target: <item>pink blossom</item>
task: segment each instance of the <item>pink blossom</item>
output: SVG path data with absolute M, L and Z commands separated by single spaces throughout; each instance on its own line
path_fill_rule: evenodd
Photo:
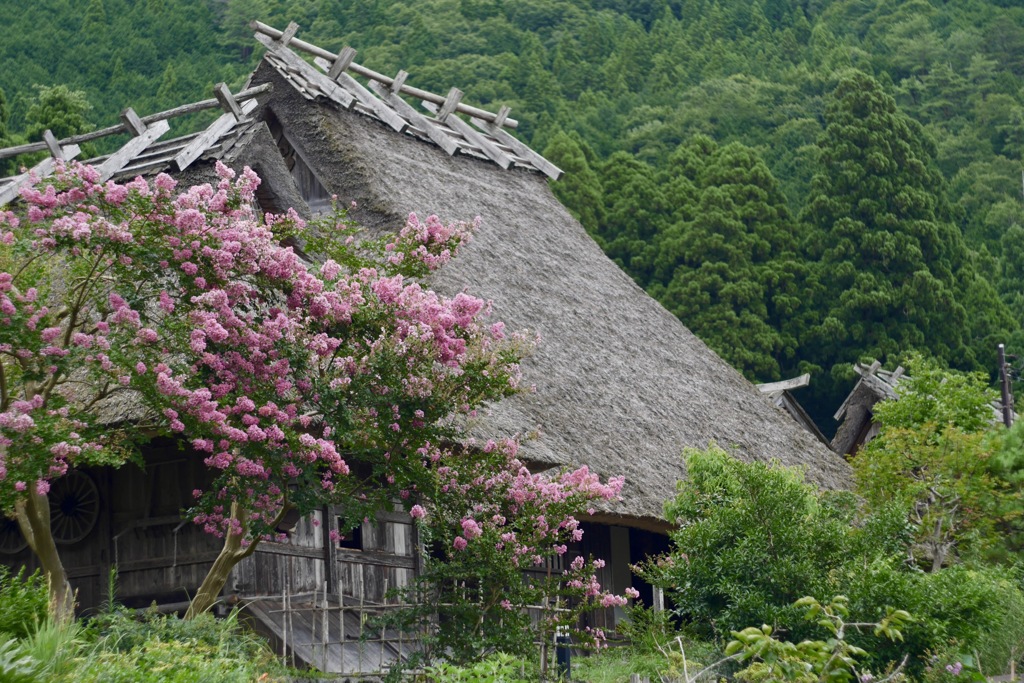
M 453 542 L 453 546 L 455 550 L 459 551 L 464 550 L 467 546 L 467 540 L 461 536 L 456 536 Z
M 413 506 L 410 510 L 410 516 L 414 519 L 423 519 L 426 515 L 426 510 L 422 506 L 417 504 Z

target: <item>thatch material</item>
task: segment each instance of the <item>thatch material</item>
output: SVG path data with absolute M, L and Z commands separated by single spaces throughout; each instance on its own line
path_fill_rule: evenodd
M 400 227 L 409 211 L 438 213 L 444 220 L 483 218 L 483 230 L 458 260 L 443 270 L 431 285 L 448 295 L 464 289 L 494 301 L 495 316 L 515 328 L 539 332 L 543 342 L 524 366 L 526 377 L 538 390 L 498 404 L 487 419 L 489 430 L 507 434 L 540 431 L 541 437 L 526 444 L 525 457 L 551 465 L 586 463 L 604 475 L 626 475 L 627 484 L 622 501 L 606 509 L 612 515 L 652 521 L 661 516 L 662 502 L 673 494 L 676 480 L 686 476 L 681 451 L 715 442 L 747 459 L 770 460 L 806 468 L 808 479 L 828 489 L 849 485 L 849 466 L 779 410 L 611 262 L 551 193 L 543 176 L 461 156 L 449 157 L 437 147 L 395 132 L 364 116 L 288 95 L 288 85 L 265 63 L 254 74 L 254 83 L 274 82 L 268 105 L 288 132 L 289 138 L 324 186 L 344 202 L 357 201 L 356 220 L 371 227 Z

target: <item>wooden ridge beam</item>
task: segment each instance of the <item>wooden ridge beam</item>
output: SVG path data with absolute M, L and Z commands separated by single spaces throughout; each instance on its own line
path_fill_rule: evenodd
M 553 180 L 557 180 L 563 175 L 563 171 L 524 143 L 495 125 L 471 116 L 472 123 L 480 129 L 493 137 L 499 142 L 507 146 L 520 157 L 524 159 Z
M 235 126 L 238 121 L 245 118 L 257 108 L 258 104 L 255 100 L 249 100 L 241 105 L 241 117 L 237 118 L 233 113 L 225 113 L 180 151 L 174 158 L 174 163 L 179 171 L 183 171 L 204 153 L 209 147 L 217 142 Z
M 97 169 L 100 174 L 99 182 L 104 182 L 123 168 L 136 156 L 146 149 L 149 145 L 168 131 L 170 127 L 166 120 L 162 120 L 148 127 L 142 134 L 135 137 L 130 140 L 116 152 L 110 155 Z
M 263 35 L 256 35 L 256 40 L 273 52 L 275 56 L 291 69 L 296 71 L 319 88 L 326 96 L 346 109 L 350 109 L 356 100 L 354 96 L 339 85 L 317 70 L 296 55 L 289 49 L 280 45 L 275 41 Z
M 374 114 L 397 132 L 403 132 L 409 123 L 378 98 L 359 82 L 346 73 L 339 73 L 334 81 L 357 98 L 359 102 L 371 110 Z M 314 62 L 325 71 L 330 71 L 332 63 L 324 58 L 315 58 Z
M 467 123 L 457 116 L 450 116 L 445 124 L 463 136 L 471 143 L 480 148 L 484 155 L 499 165 L 502 169 L 508 169 L 514 161 L 493 143 L 475 130 Z M 438 113 L 438 106 L 430 102 L 424 101 L 420 104 L 430 112 L 436 114 Z
M 31 181 L 33 176 L 39 180 L 52 174 L 55 164 L 55 157 L 48 157 L 40 162 L 25 173 L 13 177 L 7 184 L 0 186 L 0 206 L 7 204 L 18 197 L 20 190 Z M 79 146 L 73 144 L 61 147 L 59 158 L 63 160 L 69 160 L 75 158 L 81 151 Z
M 187 104 L 154 114 L 141 117 L 141 121 L 148 126 L 156 122 L 206 110 L 219 108 L 221 104 L 215 97 L 198 102 Z M 65 147 L 91 141 L 112 135 L 124 133 L 128 131 L 123 122 L 117 125 L 68 137 L 60 140 L 59 144 Z M 47 150 L 46 142 L 41 141 L 12 147 L 0 149 L 0 159 Z M 237 101 L 249 100 L 272 90 L 272 84 L 268 83 L 246 89 L 234 96 Z
M 417 128 L 423 131 L 426 136 L 445 151 L 450 156 L 455 154 L 460 149 L 457 141 L 438 127 L 429 119 L 380 82 L 371 81 L 370 85 L 381 98 L 385 102 Z
M 289 46 L 325 60 L 331 64 L 338 58 L 336 54 L 300 39 L 293 38 L 289 41 Z M 379 82 L 390 88 L 394 85 L 395 79 L 353 62 L 349 65 L 348 70 L 370 80 Z M 400 93 L 439 105 L 444 105 L 445 97 L 399 82 Z M 492 122 L 497 119 L 497 115 L 492 112 L 460 103 L 456 108 L 458 112 Z M 258 21 L 251 21 L 249 27 L 258 33 L 276 40 L 283 36 L 284 32 Z M 503 127 L 515 129 L 518 125 L 517 121 L 507 117 L 502 123 Z

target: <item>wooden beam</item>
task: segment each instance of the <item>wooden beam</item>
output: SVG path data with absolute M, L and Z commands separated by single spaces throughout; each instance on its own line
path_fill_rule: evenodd
M 290 68 L 299 72 L 308 80 L 315 84 L 326 96 L 346 109 L 350 108 L 356 101 L 354 96 L 324 74 L 319 72 L 287 48 L 282 47 L 272 40 L 262 35 L 257 35 L 255 38 Z
M 510 113 L 510 107 L 504 105 L 499 108 L 495 121 L 491 122 L 492 126 L 500 130 L 503 126 Z
M 295 546 L 288 544 L 266 541 L 262 541 L 257 548 L 256 553 L 273 554 L 307 558 L 320 560 L 324 560 L 324 549 L 312 547 Z
M 346 45 L 342 50 L 332 64 L 328 72 L 328 77 L 335 81 L 340 74 L 344 73 L 350 66 L 357 52 L 356 50 Z
M 755 385 L 761 393 L 767 394 L 777 391 L 787 391 L 803 387 L 808 386 L 810 382 L 810 374 L 806 373 L 797 377 L 786 380 L 768 383 L 762 383 Z
M 146 131 L 147 126 L 130 106 L 121 112 L 120 118 L 125 129 L 134 137 L 141 135 Z
M 12 178 L 10 182 L 0 187 L 0 206 L 7 204 L 19 196 L 20 190 L 29 183 L 33 174 L 39 180 L 52 174 L 54 167 L 54 157 L 48 157 L 40 162 L 29 171 Z M 61 151 L 61 159 L 70 160 L 77 156 L 81 151 L 79 145 L 65 145 Z
M 471 121 L 476 127 L 489 134 L 497 141 L 507 146 L 520 157 L 526 159 L 535 167 L 553 180 L 557 180 L 563 175 L 563 171 L 527 145 L 504 130 L 491 123 L 472 117 Z
M 215 144 L 236 125 L 237 121 L 234 113 L 225 113 L 180 151 L 173 160 L 179 171 L 184 170 L 203 154 L 208 148 Z M 241 114 L 243 119 L 258 107 L 258 101 L 250 100 L 241 105 Z
M 148 127 L 144 133 L 130 140 L 116 152 L 108 157 L 97 169 L 100 174 L 99 182 L 104 182 L 124 167 L 136 156 L 143 151 L 153 142 L 169 130 L 170 126 L 166 121 L 159 121 Z
M 459 144 L 454 138 L 442 130 L 433 122 L 381 83 L 371 80 L 371 86 L 380 97 L 396 111 L 403 116 L 414 126 L 422 130 L 428 138 L 440 147 L 450 156 L 455 154 L 459 149 Z
M 310 43 L 297 39 L 292 39 L 288 45 L 293 48 L 321 58 L 332 64 L 338 55 Z M 353 62 L 348 70 L 370 80 L 379 82 L 391 88 L 395 79 Z M 440 105 L 444 103 L 445 98 L 439 95 L 400 83 L 401 93 Z M 460 103 L 457 108 L 459 112 L 470 116 L 474 116 L 486 121 L 493 122 L 496 118 L 495 113 Z M 272 39 L 277 39 L 283 35 L 282 31 L 258 21 L 253 21 L 248 25 L 256 32 Z M 503 122 L 504 127 L 514 129 L 519 125 L 516 120 L 509 118 Z
M 284 47 L 290 43 L 300 27 L 296 22 L 290 22 L 286 28 L 277 39 L 279 44 Z
M 459 88 L 452 87 L 447 96 L 437 115 L 438 120 L 446 123 L 448 119 L 455 110 L 463 96 L 463 92 Z
M 399 95 L 403 87 L 404 83 L 408 76 L 407 72 L 401 69 L 395 76 L 391 85 L 390 86 L 390 91 Z M 371 80 L 371 85 L 378 84 L 381 82 Z
M 452 116 L 444 123 L 462 135 L 471 143 L 479 147 L 485 155 L 504 169 L 508 169 L 513 163 L 512 159 L 494 144 L 457 116 Z M 435 115 L 438 111 L 438 107 L 432 103 L 423 100 L 422 106 Z
M 408 122 L 356 80 L 346 73 L 340 73 L 334 81 L 354 96 L 384 122 L 398 132 L 403 132 L 408 125 Z M 325 71 L 329 71 L 332 63 L 322 58 L 315 58 L 314 62 Z
M 43 133 L 43 139 L 49 151 L 52 158 L 59 159 L 63 159 L 63 152 L 57 140 L 50 129 L 46 129 Z
M 214 88 L 214 95 L 224 111 L 232 114 L 237 122 L 245 118 L 241 107 L 231 92 L 226 83 L 220 82 Z
M 415 560 L 413 557 L 399 556 L 377 551 L 362 551 L 339 548 L 337 552 L 337 558 L 339 562 L 348 562 L 360 564 L 392 567 L 396 568 L 415 569 Z
M 210 99 L 184 105 L 158 113 L 142 117 L 141 121 L 148 126 L 155 122 L 210 109 L 218 108 L 220 104 L 216 98 Z M 123 123 L 62 139 L 58 142 L 65 147 L 102 138 L 111 135 L 122 133 L 127 131 Z M 41 141 L 12 147 L 0 149 L 0 159 L 47 150 L 46 143 Z M 272 84 L 266 83 L 255 87 L 246 89 L 234 96 L 236 100 L 241 101 L 254 98 L 261 94 L 272 90 Z

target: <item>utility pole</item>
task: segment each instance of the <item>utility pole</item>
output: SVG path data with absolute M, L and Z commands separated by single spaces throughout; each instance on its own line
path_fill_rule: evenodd
M 999 344 L 997 348 L 1002 398 L 1002 407 L 1003 421 L 1006 427 L 1011 427 L 1013 423 L 1013 398 L 1010 389 L 1009 369 L 1006 361 L 1004 344 Z

